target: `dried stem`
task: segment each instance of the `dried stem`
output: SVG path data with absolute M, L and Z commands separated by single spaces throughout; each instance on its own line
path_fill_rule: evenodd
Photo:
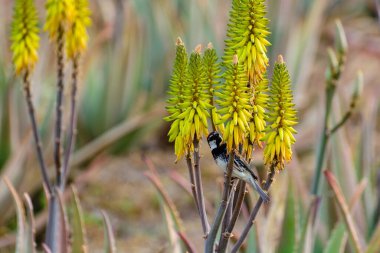
M 62 176 L 61 159 L 61 146 L 62 124 L 63 98 L 64 84 L 64 61 L 63 56 L 64 50 L 64 41 L 63 37 L 64 33 L 63 28 L 61 25 L 58 27 L 57 44 L 57 63 L 58 67 L 57 84 L 57 92 L 56 111 L 55 134 L 54 156 L 54 160 L 56 169 L 57 180 L 57 184 L 61 186 L 61 181 L 63 180 Z
M 189 239 L 183 232 L 177 231 L 178 236 L 179 236 L 184 244 L 185 247 L 188 253 L 196 253 L 195 247 L 194 246 Z
M 260 196 L 255 206 L 251 213 L 248 221 L 239 239 L 234 246 L 231 252 L 232 253 L 236 253 L 239 249 L 247 236 L 252 226 L 257 214 L 260 209 L 260 208 L 263 203 L 263 200 Z M 270 167 L 270 171 L 268 175 L 268 177 L 265 184 L 263 188 L 266 192 L 270 187 L 272 183 L 275 174 L 275 170 L 277 163 L 277 162 L 273 162 Z
M 194 140 L 194 164 L 195 180 L 196 192 L 197 196 L 199 213 L 201 218 L 202 226 L 205 239 L 208 235 L 210 230 L 210 225 L 209 225 L 207 216 L 205 208 L 204 198 L 202 184 L 200 166 L 199 140 Z
M 63 180 L 60 180 L 60 187 L 62 191 L 64 190 L 66 181 L 69 173 L 69 163 L 71 154 L 74 147 L 75 140 L 76 134 L 77 110 L 76 111 L 77 92 L 78 74 L 79 68 L 78 64 L 79 58 L 79 56 L 77 56 L 72 60 L 73 65 L 72 80 L 71 101 L 70 118 L 70 123 L 68 133 L 68 141 L 66 151 L 64 155 L 64 162 L 62 176 Z
M 208 237 L 206 241 L 205 250 L 206 253 L 213 253 L 214 249 L 214 245 L 217 233 L 224 215 L 229 201 L 228 198 L 230 190 L 229 191 L 234 161 L 235 153 L 233 150 L 229 156 L 229 159 L 227 167 L 227 170 L 225 174 L 224 187 L 222 198 L 222 200 L 219 207 Z
M 29 114 L 36 146 L 37 157 L 39 162 L 41 172 L 44 184 L 45 184 L 47 189 L 49 193 L 52 193 L 52 189 L 47 171 L 46 163 L 45 163 L 42 150 L 42 145 L 36 122 L 35 111 L 34 106 L 32 100 L 32 96 L 30 86 L 31 86 L 29 78 L 29 73 L 27 70 L 24 75 L 23 82 L 24 80 L 24 90 Z
M 195 183 L 194 168 L 191 158 L 191 156 L 189 152 L 186 156 L 186 162 L 189 172 L 191 186 L 191 190 L 193 197 L 195 201 L 196 207 L 199 213 L 199 202 L 197 196 Z
M 233 212 L 231 218 L 227 227 L 225 230 L 223 230 L 221 239 L 219 243 L 218 250 L 219 253 L 225 252 L 228 244 L 229 239 L 231 238 L 232 232 L 233 229 L 239 216 L 243 202 L 245 196 L 246 190 L 245 191 L 246 185 L 245 181 L 239 180 L 238 188 L 239 188 L 237 195 L 236 193 L 237 198 Z

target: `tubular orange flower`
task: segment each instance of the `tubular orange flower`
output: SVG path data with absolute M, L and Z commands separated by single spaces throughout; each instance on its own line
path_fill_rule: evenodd
M 277 169 L 282 170 L 286 161 L 290 161 L 292 158 L 292 154 L 291 145 L 295 143 L 296 140 L 293 135 L 298 132 L 292 127 L 297 124 L 296 110 L 294 108 L 293 97 L 291 87 L 291 82 L 290 77 L 282 56 L 279 56 L 278 62 L 274 65 L 274 73 L 272 79 L 272 85 L 270 89 L 268 121 L 267 134 L 264 138 L 266 145 L 264 152 L 264 159 L 266 164 L 277 163 Z
M 221 109 L 217 110 L 221 117 L 218 124 L 225 123 L 225 130 L 223 137 L 227 144 L 228 151 L 238 147 L 243 143 L 249 128 L 248 122 L 252 116 L 249 112 L 252 108 L 250 102 L 249 88 L 247 86 L 247 77 L 244 71 L 243 66 L 238 63 L 237 55 L 234 55 L 233 62 L 227 65 L 227 69 L 224 74 L 225 84 L 221 92 L 217 92 L 215 94 L 218 98 L 217 102 Z
M 226 63 L 230 62 L 234 54 L 237 54 L 240 64 L 244 65 L 244 69 L 247 73 L 249 81 L 254 85 L 261 81 L 268 65 L 267 51 L 266 47 L 270 44 L 266 37 L 270 34 L 267 27 L 268 21 L 265 17 L 266 11 L 264 0 L 233 0 L 228 27 L 224 59 Z
M 76 0 L 74 3 L 75 12 L 74 13 L 72 22 L 68 28 L 66 34 L 66 46 L 67 56 L 72 59 L 79 54 L 85 50 L 87 46 L 88 36 L 86 28 L 92 23 L 90 17 L 91 13 L 89 9 L 87 0 Z
M 12 43 L 11 48 L 13 55 L 13 61 L 15 68 L 16 74 L 20 74 L 23 70 L 29 71 L 34 68 L 35 64 L 38 59 L 39 36 L 38 19 L 37 12 L 33 0 L 16 0 L 14 8 L 14 13 L 12 22 L 11 35 L 11 39 Z

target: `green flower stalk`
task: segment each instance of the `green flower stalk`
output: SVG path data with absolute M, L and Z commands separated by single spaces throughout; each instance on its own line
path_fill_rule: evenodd
M 251 103 L 253 108 L 251 112 L 252 116 L 249 122 L 249 130 L 247 134 L 247 138 L 245 140 L 243 144 L 243 151 L 245 154 L 247 160 L 251 159 L 255 143 L 258 147 L 262 148 L 262 143 L 261 139 L 265 136 L 266 118 L 265 109 L 266 111 L 268 100 L 268 95 L 266 94 L 268 91 L 268 80 L 265 76 L 256 86 L 253 90 L 252 93 Z
M 13 55 L 12 59 L 15 67 L 15 71 L 18 76 L 21 72 L 26 71 L 30 72 L 34 67 L 38 59 L 39 37 L 38 18 L 36 9 L 33 0 L 16 0 L 14 8 L 14 11 L 11 29 L 11 39 L 12 43 L 11 48 Z
M 291 80 L 286 66 L 281 55 L 280 55 L 277 62 L 274 67 L 274 71 L 272 79 L 272 85 L 270 89 L 268 120 L 267 134 L 264 138 L 266 145 L 264 152 L 264 159 L 266 164 L 277 164 L 276 168 L 281 171 L 284 167 L 284 163 L 292 159 L 292 152 L 291 145 L 295 143 L 296 140 L 293 135 L 298 132 L 292 127 L 298 123 L 297 120 L 296 111 L 294 107 L 293 98 L 291 87 Z
M 264 77 L 268 63 L 267 51 L 266 47 L 270 45 L 267 37 L 270 33 L 267 28 L 268 20 L 265 16 L 266 12 L 266 8 L 263 0 L 233 0 L 232 4 L 232 8 L 230 12 L 230 17 L 228 26 L 224 60 L 227 63 L 231 62 L 232 56 L 237 54 L 238 56 L 239 63 L 243 65 L 251 84 L 255 85 L 261 81 Z
M 218 123 L 219 124 L 225 123 L 225 131 L 223 135 L 224 141 L 226 141 L 228 151 L 231 151 L 235 148 L 239 147 L 239 144 L 244 143 L 244 140 L 249 129 L 249 125 L 248 123 L 252 116 L 249 112 L 253 109 L 250 103 L 249 87 L 247 87 L 247 76 L 242 65 L 239 64 L 237 55 L 233 55 L 233 62 L 227 65 L 226 71 L 224 74 L 225 84 L 221 92 L 215 92 L 218 98 L 217 102 L 221 109 L 217 110 L 221 117 Z
M 91 23 L 90 15 L 91 13 L 89 9 L 89 4 L 87 0 L 76 0 L 73 4 L 74 10 L 75 10 L 72 18 L 72 22 L 69 26 L 66 33 L 66 50 L 68 58 L 73 59 L 85 50 L 87 46 L 88 38 L 87 28 Z
M 174 64 L 168 92 L 169 97 L 167 100 L 167 105 L 166 109 L 170 115 L 164 119 L 168 121 L 173 121 L 170 129 L 168 134 L 169 138 L 169 142 L 175 141 L 175 153 L 178 159 L 183 156 L 185 152 L 185 148 L 182 136 L 179 131 L 183 128 L 184 120 L 177 117 L 184 112 L 183 107 L 179 106 L 184 102 L 184 87 L 187 81 L 188 75 L 187 71 L 188 65 L 188 58 L 185 46 L 181 39 L 178 37 L 176 44 L 176 56 Z
M 213 47 L 211 43 L 209 43 L 207 48 L 204 53 L 203 58 L 204 69 L 206 73 L 206 81 L 208 88 L 210 98 L 210 103 L 213 108 L 211 110 L 211 121 L 214 132 L 216 129 L 222 133 L 224 132 L 224 125 L 222 124 L 216 126 L 216 122 L 220 120 L 220 116 L 217 112 L 215 105 L 214 96 L 215 91 L 221 89 L 220 80 L 219 82 L 221 72 L 220 65 L 217 61 L 218 61 L 218 57 L 216 51 Z

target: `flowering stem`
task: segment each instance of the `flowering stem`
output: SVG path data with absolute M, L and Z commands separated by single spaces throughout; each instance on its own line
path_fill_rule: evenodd
M 49 179 L 46 164 L 43 157 L 42 146 L 37 126 L 34 106 L 32 100 L 32 96 L 30 88 L 29 72 L 27 70 L 24 75 L 23 82 L 24 80 L 24 88 L 25 96 L 28 108 L 28 110 L 32 126 L 32 129 L 35 141 L 38 161 L 39 161 L 40 168 L 43 179 L 44 184 L 45 184 L 49 194 L 53 193 L 52 192 L 52 188 Z
M 239 180 L 239 189 L 237 193 L 237 198 L 234 210 L 233 211 L 232 216 L 230 220 L 226 229 L 222 232 L 222 236 L 218 247 L 218 252 L 222 253 L 225 252 L 233 229 L 239 216 L 243 202 L 245 196 L 246 190 L 245 192 L 246 184 L 243 180 Z
M 61 162 L 61 143 L 62 121 L 62 113 L 63 107 L 62 102 L 63 98 L 64 80 L 64 67 L 63 54 L 64 42 L 63 37 L 64 33 L 63 28 L 61 25 L 58 27 L 57 44 L 57 63 L 58 67 L 57 86 L 58 90 L 57 91 L 56 112 L 55 133 L 54 158 L 57 178 L 57 184 L 60 185 L 63 179 L 62 177 Z
M 325 113 L 323 128 L 323 132 L 322 133 L 317 155 L 317 162 L 315 171 L 313 184 L 312 189 L 312 194 L 317 195 L 319 191 L 319 185 L 325 154 L 326 148 L 328 141 L 329 137 L 328 132 L 328 120 L 331 113 L 332 101 L 335 91 L 335 84 L 329 84 L 326 91 Z
M 249 217 L 249 219 L 240 237 L 236 243 L 231 251 L 231 253 L 236 253 L 239 249 L 247 236 L 252 226 L 258 212 L 263 203 L 263 200 L 260 196 L 256 204 Z M 277 165 L 277 161 L 273 161 L 271 164 L 269 175 L 263 188 L 263 190 L 267 191 L 270 187 L 273 181 L 273 180 L 275 173 L 275 169 Z
M 67 179 L 69 171 L 69 163 L 72 150 L 74 146 L 76 133 L 76 129 L 77 113 L 76 108 L 77 94 L 77 90 L 78 66 L 79 56 L 75 56 L 72 62 L 73 64 L 72 80 L 71 101 L 70 119 L 70 123 L 68 133 L 68 142 L 65 154 L 64 155 L 64 162 L 62 176 L 63 180 L 61 180 L 60 185 L 61 190 L 63 191 L 65 187 L 65 183 Z
M 212 226 L 208 237 L 207 238 L 205 248 L 205 253 L 213 253 L 214 249 L 214 245 L 217 233 L 229 202 L 229 197 L 228 199 L 230 185 L 232 174 L 234 160 L 235 154 L 233 150 L 229 156 L 229 159 L 227 167 L 227 170 L 225 174 L 224 188 L 222 198 L 222 200 L 218 209 L 214 222 Z
M 198 203 L 198 208 L 201 219 L 204 236 L 205 238 L 207 237 L 210 230 L 210 226 L 208 222 L 207 216 L 205 208 L 203 191 L 202 184 L 200 168 L 200 163 L 199 142 L 198 140 L 194 140 L 194 165 L 195 179 L 196 191 Z
M 328 133 L 328 135 L 331 135 L 337 131 L 340 127 L 344 125 L 347 120 L 351 117 L 353 111 L 356 106 L 357 100 L 357 98 L 353 97 L 348 110 L 337 124 L 333 127 L 331 129 Z
M 192 194 L 195 201 L 196 207 L 199 213 L 199 207 L 197 195 L 196 190 L 195 182 L 194 169 L 190 154 L 191 153 L 187 153 L 186 158 L 186 162 L 189 172 L 191 187 Z

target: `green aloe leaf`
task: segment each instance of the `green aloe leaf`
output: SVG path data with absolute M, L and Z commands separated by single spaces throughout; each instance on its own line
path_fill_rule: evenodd
M 297 248 L 297 227 L 298 221 L 296 203 L 293 186 L 292 182 L 290 180 L 289 184 L 289 188 L 287 196 L 285 213 L 282 228 L 282 236 L 278 247 L 277 252 L 282 253 L 294 253 Z
M 332 232 L 332 233 L 325 249 L 322 253 L 339 253 L 343 252 L 345 244 L 346 244 L 347 238 L 346 228 L 343 222 L 339 222 Z
M 30 196 L 26 193 L 24 193 L 24 197 L 26 205 L 27 215 L 26 214 L 27 224 L 26 222 L 27 228 L 25 233 L 26 242 L 25 240 L 26 246 L 26 253 L 35 253 L 36 251 L 35 245 L 36 246 L 34 238 L 35 238 L 35 225 L 33 211 L 33 207 L 32 202 Z
M 71 188 L 73 197 L 72 204 L 73 209 L 72 212 L 72 219 L 71 223 L 72 233 L 72 252 L 75 253 L 84 253 L 88 252 L 88 249 L 86 239 L 86 233 L 84 224 L 83 219 L 83 214 L 76 188 L 73 185 Z
M 25 217 L 24 208 L 21 200 L 17 192 L 10 181 L 5 177 L 4 176 L 3 180 L 7 186 L 14 200 L 16 208 L 17 222 L 17 228 L 16 247 L 15 252 L 18 253 L 22 253 L 26 252 L 27 247 L 25 243 L 26 242 L 26 238 L 25 236 L 26 232 L 26 228 Z
M 247 237 L 247 247 L 245 252 L 256 252 L 258 247 L 256 238 L 256 229 L 254 228 L 255 229 L 251 229 Z
M 103 218 L 104 222 L 105 240 L 105 248 L 104 252 L 107 253 L 116 253 L 116 246 L 114 234 L 112 228 L 108 215 L 103 211 L 101 211 Z
M 59 189 L 55 189 L 54 195 L 48 196 L 49 202 L 48 220 L 46 236 L 45 242 L 47 247 L 54 253 L 63 253 L 67 252 L 68 247 L 69 243 L 68 239 L 67 222 L 64 206 L 62 195 Z
M 364 252 L 369 253 L 373 253 L 380 252 L 380 223 L 378 223 L 374 233 L 368 245 L 368 247 L 366 251 Z

